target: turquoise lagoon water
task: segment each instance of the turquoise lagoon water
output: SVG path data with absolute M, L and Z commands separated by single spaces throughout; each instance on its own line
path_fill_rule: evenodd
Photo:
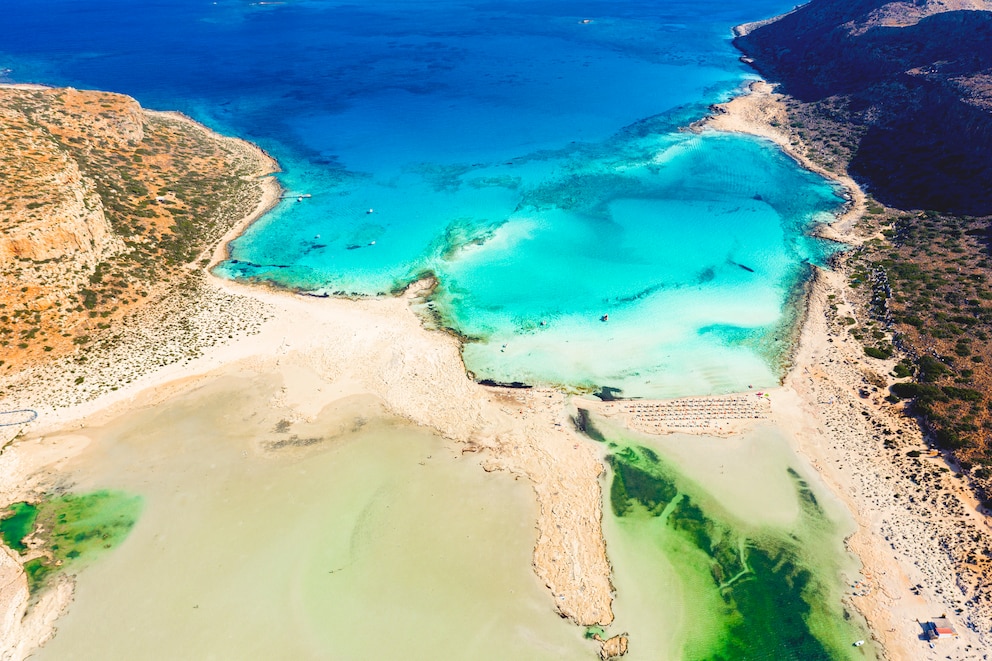
M 627 395 L 669 395 L 727 391 L 776 382 L 791 321 L 790 298 L 809 269 L 833 248 L 804 234 L 840 204 L 832 185 L 800 169 L 771 146 L 749 138 L 678 131 L 736 91 L 749 75 L 729 43 L 729 26 L 789 8 L 780 2 L 431 2 L 377 1 L 358 4 L 310 0 L 265 4 L 228 0 L 142 3 L 140 13 L 123 1 L 42 0 L 6 10 L 0 33 L 0 65 L 9 80 L 68 84 L 126 92 L 150 107 L 177 108 L 215 128 L 259 142 L 281 161 L 283 186 L 313 198 L 286 201 L 237 241 L 219 273 L 314 291 L 372 294 L 387 293 L 429 272 L 439 276 L 433 306 L 442 323 L 466 336 L 465 362 L 479 379 L 620 388 Z
M 280 161 L 282 186 L 312 198 L 285 201 L 236 241 L 219 274 L 319 292 L 384 295 L 427 273 L 438 276 L 430 317 L 464 335 L 466 365 L 481 379 L 553 383 L 580 388 L 619 388 L 627 396 L 662 396 L 730 391 L 776 383 L 795 314 L 795 296 L 809 269 L 836 248 L 807 234 L 841 204 L 833 185 L 801 169 L 768 143 L 736 136 L 680 131 L 737 91 L 750 75 L 730 45 L 730 26 L 792 8 L 781 0 L 432 2 L 296 0 L 264 4 L 235 0 L 35 0 L 5 7 L 0 27 L 0 79 L 106 89 L 133 95 L 147 107 L 180 110 L 218 130 L 257 142 Z M 316 600 L 336 572 L 311 583 L 318 592 L 284 594 L 289 564 L 270 561 L 285 550 L 280 537 L 270 551 L 247 526 L 237 536 L 219 525 L 246 501 L 212 479 L 195 480 L 196 497 L 159 474 L 151 481 L 103 456 L 96 463 L 114 485 L 125 474 L 152 503 L 133 536 L 111 559 L 82 573 L 76 603 L 46 651 L 53 659 L 111 644 L 239 649 L 244 622 L 263 613 L 242 587 L 296 606 L 278 612 L 338 626 L 313 628 L 343 641 L 383 643 L 389 658 L 429 658 L 403 651 L 421 613 L 433 618 L 424 630 L 456 633 L 444 642 L 468 642 L 499 656 L 502 644 L 559 659 L 595 654 L 552 614 L 545 594 L 529 574 L 511 573 L 527 564 L 532 540 L 523 497 L 495 491 L 491 511 L 505 513 L 501 529 L 473 532 L 480 519 L 464 496 L 470 479 L 405 475 L 424 448 L 390 431 L 326 462 L 342 479 L 311 481 L 286 473 L 280 487 L 309 489 L 305 506 L 284 517 L 280 500 L 258 490 L 267 476 L 251 471 L 230 483 L 279 524 L 308 523 L 289 535 L 316 558 L 349 536 L 335 525 L 338 499 L 361 507 L 366 490 L 420 484 L 431 498 L 399 498 L 398 521 L 436 523 L 436 512 L 452 512 L 451 539 L 476 540 L 491 584 L 462 591 L 470 572 L 440 561 L 442 548 L 415 559 L 403 550 L 434 529 L 429 525 L 383 526 L 358 579 L 340 586 L 342 599 Z M 635 658 L 846 658 L 850 636 L 835 587 L 841 549 L 817 512 L 796 506 L 787 523 L 755 524 L 754 512 L 801 497 L 784 465 L 748 483 L 780 486 L 766 497 L 741 498 L 709 470 L 688 481 L 664 455 L 660 461 L 632 442 L 626 455 L 614 447 L 614 474 L 645 475 L 644 484 L 685 506 L 676 521 L 648 510 L 658 494 L 608 488 L 604 524 L 618 585 L 617 627 L 630 627 Z M 194 444 L 198 470 L 242 470 L 230 457 L 204 460 L 231 447 L 181 416 L 163 427 L 139 425 Z M 157 491 L 172 493 L 180 509 L 198 501 L 206 533 L 175 526 L 191 519 L 155 505 Z M 803 633 L 799 645 L 784 650 L 768 605 L 787 609 Z M 754 571 L 731 586 L 713 584 L 712 568 L 742 557 Z M 232 564 L 219 573 L 201 557 L 252 556 L 250 581 Z M 442 589 L 425 609 L 418 571 L 436 569 Z M 299 622 L 266 629 L 274 653 L 311 638 L 283 640 Z M 402 620 L 379 608 L 390 594 L 403 596 Z M 185 534 L 163 560 L 158 540 Z M 760 505 L 741 513 L 718 504 L 752 500 Z M 120 613 L 149 619 L 122 631 Z M 692 530 L 734 543 L 708 546 Z M 244 393 L 216 412 L 229 417 Z M 318 469 L 324 464 L 311 456 L 298 470 Z M 344 658 L 364 658 L 361 646 L 342 652 Z M 706 620 L 698 638 L 685 623 Z M 380 572 L 377 563 L 397 563 L 394 574 Z M 727 547 L 754 551 L 722 557 Z M 148 451 L 169 452 L 161 438 Z M 737 616 L 757 609 L 742 628 Z M 506 539 L 520 542 L 509 558 Z M 740 635 L 754 624 L 754 641 Z M 197 618 L 213 613 L 209 628 Z M 142 598 L 146 611 L 128 607 Z

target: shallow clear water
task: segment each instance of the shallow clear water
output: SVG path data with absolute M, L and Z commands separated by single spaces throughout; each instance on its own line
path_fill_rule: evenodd
M 613 565 L 617 595 L 613 630 L 637 631 L 639 645 L 631 647 L 629 659 L 756 659 L 810 661 L 817 659 L 876 659 L 873 646 L 853 647 L 852 641 L 869 638 L 861 619 L 841 605 L 840 581 L 857 575 L 857 565 L 844 549 L 843 540 L 854 524 L 839 503 L 827 496 L 823 486 L 805 479 L 784 435 L 769 424 L 732 439 L 676 435 L 660 438 L 625 432 L 598 421 L 594 422 L 607 439 L 611 467 L 604 489 L 608 494 L 604 509 L 604 532 Z
M 301 202 L 290 199 L 234 243 L 232 257 L 218 271 L 233 278 L 264 278 L 290 287 L 371 294 L 390 291 L 429 271 L 442 282 L 434 303 L 443 323 L 474 340 L 464 350 L 468 366 L 479 378 L 618 388 L 631 396 L 729 391 L 777 380 L 783 339 L 790 327 L 789 297 L 812 263 L 832 248 L 806 239 L 802 233 L 839 202 L 831 187 L 760 142 L 740 137 L 688 135 L 677 130 L 703 115 L 707 104 L 728 97 L 749 74 L 729 44 L 730 26 L 790 8 L 779 1 L 612 2 L 368 2 L 360 5 L 303 0 L 263 5 L 232 0 L 143 2 L 140 13 L 121 0 L 43 0 L 7 10 L 0 31 L 0 65 L 10 78 L 126 91 L 151 107 L 181 109 L 217 128 L 258 141 L 282 162 L 286 189 L 314 196 Z
M 237 241 L 220 274 L 330 292 L 386 293 L 430 271 L 441 283 L 431 302 L 436 320 L 466 335 L 465 360 L 477 378 L 619 388 L 627 395 L 663 396 L 727 391 L 776 383 L 794 315 L 793 296 L 807 269 L 834 249 L 804 234 L 841 202 L 831 186 L 756 139 L 678 131 L 737 90 L 749 74 L 729 44 L 730 26 L 792 8 L 781 0 L 664 2 L 642 0 L 457 2 L 292 0 L 266 5 L 235 0 L 90 0 L 36 0 L 5 8 L 0 27 L 0 67 L 7 79 L 113 90 L 136 96 L 146 107 L 181 110 L 214 128 L 258 142 L 281 162 L 283 186 L 313 198 L 285 201 Z M 529 569 L 535 513 L 526 489 L 446 457 L 435 439 L 393 427 L 342 435 L 332 444 L 261 460 L 244 444 L 255 438 L 245 425 L 267 408 L 238 405 L 255 386 L 237 383 L 225 395 L 137 416 L 113 430 L 78 469 L 79 488 L 122 488 L 145 496 L 146 509 L 126 542 L 81 574 L 77 601 L 39 658 L 142 658 L 150 648 L 174 658 L 338 658 L 575 658 L 594 655 L 576 628 L 558 619 Z M 632 630 L 632 658 L 702 658 L 727 641 L 727 604 L 709 583 L 709 560 L 652 516 L 609 517 L 605 523 L 619 591 L 616 626 Z M 688 480 L 664 475 L 706 506 L 705 519 L 729 535 L 755 535 L 755 514 L 720 508 L 706 491 L 721 480 L 702 470 Z M 791 558 L 827 546 L 818 532 L 802 537 Z M 826 611 L 836 613 L 829 558 L 815 557 L 826 569 Z M 796 506 L 782 516 L 800 516 L 793 489 L 778 498 Z M 774 534 L 758 539 L 782 549 L 782 537 Z M 706 621 L 706 630 L 693 638 L 694 621 Z M 765 483 L 792 487 L 786 478 Z
M 537 506 L 530 486 L 505 474 L 486 474 L 475 461 L 457 457 L 438 439 L 417 429 L 377 419 L 376 408 L 359 399 L 332 405 L 311 423 L 282 423 L 283 412 L 266 405 L 278 388 L 269 382 L 228 377 L 152 409 L 138 410 L 104 427 L 81 430 L 95 441 L 71 466 L 71 479 L 78 489 L 121 488 L 144 497 L 144 512 L 125 541 L 80 573 L 73 605 L 58 623 L 58 635 L 33 658 L 44 659 L 513 659 L 596 659 L 595 646 L 582 638 L 582 631 L 556 615 L 551 598 L 530 569 Z

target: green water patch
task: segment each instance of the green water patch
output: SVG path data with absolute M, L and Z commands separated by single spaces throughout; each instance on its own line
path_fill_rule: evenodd
M 604 628 L 599 626 L 587 626 L 584 632 L 584 637 L 591 640 L 597 637 L 604 638 L 604 639 L 608 637 Z
M 8 547 L 22 554 L 27 548 L 23 541 L 34 529 L 37 516 L 37 507 L 25 502 L 19 502 L 9 506 L 0 521 L 0 537 Z
M 47 497 L 35 506 L 35 524 L 40 525 L 38 536 L 43 542 L 43 548 L 51 557 L 38 557 L 27 562 L 24 566 L 32 593 L 43 587 L 56 573 L 71 568 L 78 568 L 104 551 L 113 548 L 125 539 L 140 515 L 142 504 L 142 497 L 118 491 L 103 490 L 85 494 L 65 494 Z
M 623 529 L 643 539 L 648 537 L 665 562 L 673 566 L 686 612 L 692 611 L 686 622 L 672 628 L 680 640 L 680 658 L 687 660 L 777 659 L 802 661 L 865 658 L 864 648 L 852 648 L 851 642 L 865 636 L 850 621 L 840 601 L 837 555 L 841 549 L 834 549 L 836 531 L 807 483 L 791 468 L 788 477 L 794 485 L 800 511 L 798 520 L 787 529 L 749 525 L 730 514 L 699 485 L 685 477 L 651 449 L 618 441 L 608 460 L 612 474 L 609 492 L 611 511 Z

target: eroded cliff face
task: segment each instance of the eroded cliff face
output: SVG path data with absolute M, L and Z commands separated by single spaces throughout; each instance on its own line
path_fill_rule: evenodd
M 753 65 L 769 80 L 780 83 L 784 92 L 807 104 L 821 104 L 832 118 L 849 125 L 858 142 L 851 152 L 849 170 L 876 198 L 890 206 L 982 215 L 992 214 L 992 157 L 992 3 L 987 0 L 921 0 L 888 3 L 883 0 L 815 0 L 776 20 L 754 25 L 734 41 L 753 61 Z
M 103 202 L 92 179 L 83 174 L 79 162 L 86 163 L 95 151 L 118 151 L 136 148 L 144 138 L 144 121 L 139 103 L 127 97 L 99 92 L 82 92 L 71 88 L 32 90 L 7 88 L 0 90 L 0 218 L 0 261 L 17 260 L 39 262 L 67 258 L 91 271 L 97 264 L 122 250 L 124 243 L 115 233 L 105 213 Z
M 219 136 L 180 116 L 144 111 L 134 99 L 116 94 L 66 89 L 0 87 L 0 374 L 16 369 L 32 361 L 82 350 L 124 316 L 154 297 L 155 290 L 176 276 L 233 223 L 250 211 L 261 195 L 256 177 L 274 171 L 274 163 L 258 149 L 244 142 Z
M 16 260 L 37 262 L 68 257 L 92 269 L 98 263 L 120 250 L 124 244 L 115 235 L 105 215 L 102 202 L 92 183 L 84 178 L 75 159 L 54 140 L 46 126 L 31 121 L 25 113 L 15 107 L 4 107 L 0 112 L 0 197 L 0 262 L 11 263 Z

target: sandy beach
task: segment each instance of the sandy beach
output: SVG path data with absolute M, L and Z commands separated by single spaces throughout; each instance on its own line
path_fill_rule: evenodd
M 864 615 L 889 659 L 987 659 L 992 625 L 987 572 L 980 559 L 989 553 L 990 521 L 977 511 L 977 502 L 949 462 L 928 447 L 918 422 L 904 414 L 903 405 L 893 405 L 884 400 L 897 357 L 884 362 L 866 356 L 861 344 L 851 337 L 840 318 L 850 315 L 857 317 L 861 308 L 842 268 L 838 270 L 819 270 L 809 288 L 805 317 L 792 366 L 782 388 L 771 390 L 772 415 L 796 440 L 796 447 L 853 514 L 859 528 L 847 543 L 863 564 L 863 577 L 870 590 L 852 589 L 851 603 Z M 788 125 L 782 99 L 766 81 L 751 83 L 748 93 L 714 108 L 714 114 L 692 127 L 696 130 L 716 130 L 743 133 L 771 140 L 806 168 L 839 182 L 850 195 L 848 209 L 821 234 L 854 246 L 871 237 L 859 233 L 855 225 L 864 211 L 865 195 L 852 179 L 824 171 L 806 158 L 804 145 L 782 128 Z M 938 641 L 932 649 L 921 638 L 921 623 L 946 614 L 957 624 L 958 638 Z
M 6 426 L 1 463 L 0 506 L 31 498 L 58 482 L 60 464 L 86 447 L 86 438 L 72 444 L 46 442 L 45 437 L 105 421 L 135 407 L 153 406 L 208 379 L 243 369 L 283 378 L 285 403 L 302 419 L 311 418 L 327 405 L 353 395 L 373 395 L 388 412 L 428 428 L 459 445 L 463 452 L 482 452 L 485 470 L 503 470 L 531 481 L 540 511 L 533 569 L 550 590 L 549 602 L 561 615 L 581 624 L 609 624 L 612 620 L 610 571 L 601 532 L 599 475 L 604 470 L 595 447 L 576 433 L 569 421 L 570 406 L 562 393 L 543 390 L 514 391 L 480 386 L 467 377 L 456 340 L 445 333 L 425 330 L 410 304 L 429 291 L 432 282 L 414 283 L 403 297 L 373 300 L 319 299 L 264 287 L 241 285 L 210 276 L 210 267 L 225 256 L 227 243 L 277 202 L 281 190 L 273 177 L 262 177 L 250 213 L 235 219 L 221 242 L 190 267 L 198 272 L 195 295 L 168 290 L 158 300 L 121 324 L 117 341 L 88 354 L 85 364 L 66 359 L 32 367 L 8 378 L 0 411 L 27 407 L 39 411 L 39 419 L 23 428 Z M 2 659 L 18 658 L 51 635 L 53 620 L 71 599 L 71 581 L 67 580 L 43 602 L 33 605 L 26 619 L 27 582 L 15 559 L 5 554 L 2 559 Z M 260 150 L 244 142 L 247 157 L 258 159 L 262 174 L 275 170 L 273 161 Z
M 554 605 L 561 614 L 581 624 L 607 624 L 612 620 L 610 575 L 600 528 L 600 490 L 597 478 L 603 469 L 594 446 L 577 435 L 569 423 L 565 395 L 551 391 L 507 391 L 479 386 L 466 377 L 455 339 L 443 334 L 424 330 L 409 307 L 410 297 L 379 300 L 316 299 L 225 282 L 203 275 L 214 299 L 255 317 L 254 333 L 205 351 L 201 357 L 153 372 L 110 394 L 62 410 L 45 403 L 45 394 L 66 387 L 65 383 L 35 381 L 36 387 L 20 389 L 18 402 L 29 403 L 40 412 L 39 421 L 23 432 L 29 440 L 13 442 L 0 457 L 10 478 L 3 493 L 5 503 L 31 496 L 35 485 L 42 486 L 57 470 L 43 440 L 45 435 L 107 420 L 131 407 L 148 407 L 228 370 L 249 370 L 283 377 L 285 402 L 304 420 L 336 401 L 356 394 L 375 395 L 389 412 L 424 426 L 461 445 L 463 452 L 483 452 L 486 470 L 505 470 L 531 480 L 541 512 L 537 524 L 540 536 L 534 552 L 534 569 L 555 596 Z
M 891 365 L 869 360 L 841 326 L 830 304 L 847 300 L 842 272 L 821 271 L 810 285 L 806 317 L 792 368 L 782 387 L 728 396 L 661 402 L 593 402 L 550 389 L 510 389 L 480 386 L 467 376 L 455 337 L 425 328 L 411 307 L 430 291 L 432 281 L 415 282 L 401 297 L 378 299 L 322 299 L 221 280 L 199 264 L 196 297 L 168 295 L 126 325 L 122 340 L 78 364 L 65 361 L 36 367 L 9 378 L 0 410 L 33 408 L 40 418 L 23 428 L 12 428 L 0 457 L 0 508 L 58 484 L 61 464 L 85 449 L 89 439 L 73 432 L 140 407 L 151 407 L 209 380 L 244 371 L 281 378 L 280 405 L 291 408 L 300 422 L 312 419 L 329 404 L 357 395 L 374 397 L 386 411 L 437 433 L 464 453 L 476 453 L 487 471 L 506 471 L 531 483 L 539 511 L 532 568 L 548 590 L 548 605 L 579 625 L 608 624 L 613 620 L 611 570 L 602 531 L 601 448 L 576 431 L 571 419 L 582 406 L 646 433 L 739 434 L 758 422 L 775 424 L 794 439 L 798 450 L 851 512 L 859 528 L 848 544 L 864 565 L 861 585 L 847 599 L 865 616 L 889 659 L 985 658 L 992 618 L 984 574 L 967 560 L 985 554 L 989 527 L 940 457 L 930 457 L 917 425 L 882 398 Z M 16 558 L 4 553 L 0 560 L 0 659 L 20 659 L 51 635 L 56 617 L 71 602 L 71 581 L 67 579 L 28 610 L 27 582 Z M 772 139 L 805 166 L 800 148 L 768 121 L 784 113 L 769 86 L 758 82 L 696 130 L 738 131 Z M 226 243 L 274 204 L 280 191 L 273 178 L 265 178 L 252 212 L 234 223 L 222 242 L 209 251 L 211 264 L 226 256 Z M 840 181 L 851 193 L 851 206 L 824 235 L 857 244 L 853 226 L 865 202 L 855 184 Z M 945 613 L 958 625 L 959 639 L 939 641 L 933 650 L 920 640 L 920 622 Z M 607 649 L 620 650 L 627 641 L 613 640 Z M 907 457 L 909 450 L 922 450 L 922 458 Z

